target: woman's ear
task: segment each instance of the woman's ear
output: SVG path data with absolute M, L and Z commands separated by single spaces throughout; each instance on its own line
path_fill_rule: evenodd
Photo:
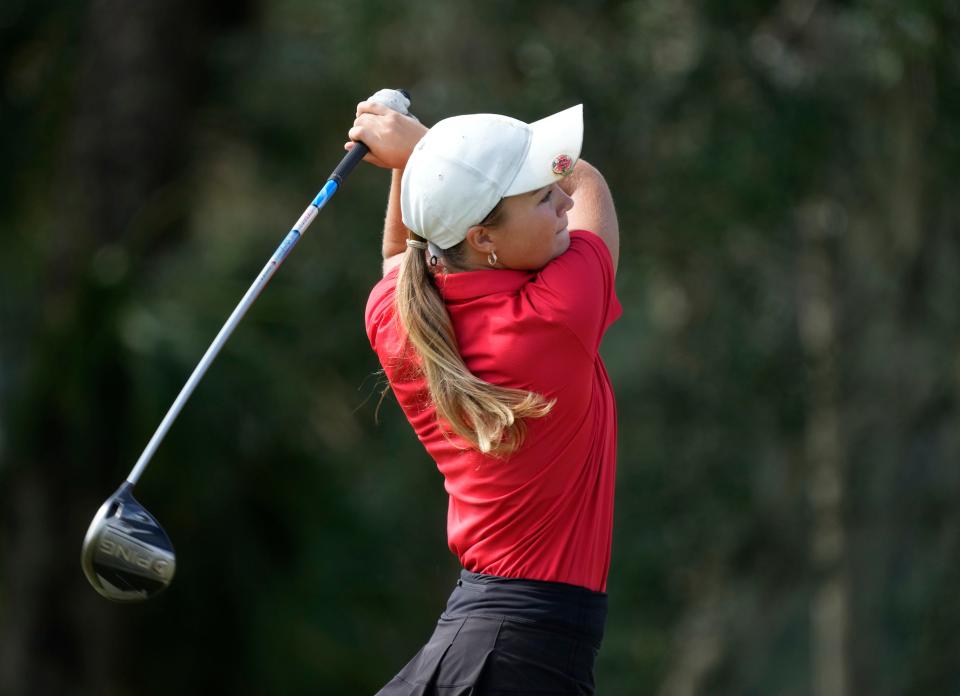
M 486 227 L 480 225 L 476 225 L 469 228 L 466 238 L 468 245 L 474 250 L 485 256 L 495 249 L 495 242 L 491 235 L 492 231 Z

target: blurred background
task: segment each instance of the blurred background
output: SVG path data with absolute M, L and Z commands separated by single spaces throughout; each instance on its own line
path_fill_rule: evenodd
M 388 172 L 361 164 L 260 298 L 192 397 L 136 490 L 170 534 L 178 553 L 177 579 L 161 597 L 140 606 L 112 605 L 89 588 L 78 563 L 83 535 L 96 509 L 120 484 L 220 326 L 339 158 L 356 103 L 384 85 L 409 88 L 415 112 L 428 124 L 452 114 L 487 111 L 533 120 L 581 101 L 586 109 L 584 157 L 605 172 L 617 202 L 623 241 L 617 288 L 625 310 L 602 349 L 619 399 L 620 446 L 609 622 L 597 668 L 598 694 L 829 695 L 960 694 L 960 191 L 960 2 L 873 0 L 660 0 L 544 2 L 101 0 L 4 0 L 0 6 L 0 632 L 0 693 L 115 696 L 163 694 L 373 694 L 427 639 L 458 570 L 446 546 L 443 483 L 389 395 L 376 415 L 382 380 L 363 330 L 363 307 L 377 277 Z

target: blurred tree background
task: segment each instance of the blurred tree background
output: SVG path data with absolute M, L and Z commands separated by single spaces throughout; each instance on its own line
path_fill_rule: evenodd
M 406 86 L 423 121 L 487 110 L 533 120 L 580 101 L 587 111 L 584 156 L 606 173 L 617 203 L 623 236 L 618 288 L 625 312 L 603 347 L 619 401 L 620 457 L 609 623 L 596 674 L 600 694 L 930 695 L 960 693 L 960 311 L 960 2 L 872 0 L 483 2 L 120 0 L 5 0 L 0 6 L 0 536 L 0 695 L 360 694 L 376 692 L 427 639 L 458 569 L 445 546 L 443 483 L 389 396 L 375 416 L 381 381 L 361 323 L 366 296 L 379 274 L 379 237 L 389 175 L 364 164 L 325 210 L 239 328 L 183 412 L 137 489 L 139 498 L 165 526 L 178 550 L 177 580 L 162 596 L 141 606 L 110 605 L 88 586 L 79 567 L 80 541 L 95 511 L 122 480 L 227 315 L 340 156 L 356 102 L 383 86 Z

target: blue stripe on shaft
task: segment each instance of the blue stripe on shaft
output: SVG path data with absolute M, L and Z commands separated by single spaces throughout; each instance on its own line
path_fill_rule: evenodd
M 333 196 L 338 187 L 336 181 L 331 179 L 327 181 L 311 204 L 318 208 L 322 208 L 329 198 Z
M 301 234 L 296 229 L 292 229 L 285 238 L 274 254 L 272 259 L 278 266 L 286 257 L 299 240 Z

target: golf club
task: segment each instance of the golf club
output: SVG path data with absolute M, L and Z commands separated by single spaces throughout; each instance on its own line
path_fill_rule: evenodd
M 134 497 L 132 491 L 177 416 L 235 328 L 322 208 L 341 186 L 344 180 L 369 150 L 363 143 L 358 142 L 335 168 L 324 185 L 283 240 L 227 320 L 192 373 L 124 482 L 101 506 L 89 526 L 82 547 L 81 564 L 86 577 L 97 592 L 108 599 L 120 602 L 134 602 L 148 599 L 167 587 L 172 580 L 176 566 L 174 549 L 169 537 L 158 522 Z M 369 98 L 403 114 L 409 114 L 409 96 L 404 90 L 379 90 Z

